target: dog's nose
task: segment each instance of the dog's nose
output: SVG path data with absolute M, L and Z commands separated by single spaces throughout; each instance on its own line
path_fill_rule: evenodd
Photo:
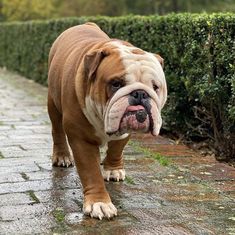
M 136 106 L 137 105 L 142 103 L 140 102 L 144 99 L 150 98 L 149 97 L 148 93 L 143 90 L 135 90 L 130 93 L 130 94 Z

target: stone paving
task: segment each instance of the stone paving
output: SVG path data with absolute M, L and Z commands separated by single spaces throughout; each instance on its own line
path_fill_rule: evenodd
M 183 145 L 177 145 L 173 141 L 160 137 L 154 139 L 147 135 L 136 135 L 125 149 L 125 158 L 127 178 L 124 182 L 107 182 L 106 184 L 114 203 L 118 209 L 118 216 L 112 220 L 96 220 L 83 215 L 81 211 L 82 205 L 82 189 L 75 168 L 52 168 L 50 158 L 52 142 L 50 132 L 50 126 L 46 109 L 46 88 L 25 79 L 15 74 L 0 69 L 0 224 L 0 234 L 85 234 L 89 235 L 110 234 L 114 235 L 125 234 L 178 234 L 202 234 L 235 235 L 235 168 L 218 162 L 211 156 L 202 156 Z

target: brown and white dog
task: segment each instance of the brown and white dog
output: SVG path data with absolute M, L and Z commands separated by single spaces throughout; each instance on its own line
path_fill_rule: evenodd
M 100 219 L 104 217 L 109 218 L 117 215 L 117 210 L 113 204 L 105 187 L 104 180 L 113 180 L 117 181 L 125 179 L 125 174 L 122 151 L 129 139 L 129 134 L 133 132 L 151 132 L 153 136 L 158 136 L 162 121 L 160 113 L 166 101 L 167 95 L 166 81 L 162 67 L 163 59 L 159 56 L 142 50 L 124 41 L 109 38 L 95 23 L 88 23 L 70 28 L 58 37 L 52 46 L 49 57 L 48 92 L 48 111 L 52 123 L 53 147 L 53 165 L 67 167 L 75 163 L 83 186 L 84 196 L 84 204 L 83 209 L 84 213 Z M 103 163 L 104 170 L 103 177 L 100 168 L 100 160 L 99 147 L 107 143 L 108 148 Z M 67 142 L 66 135 L 73 154 L 73 158 L 70 154 Z

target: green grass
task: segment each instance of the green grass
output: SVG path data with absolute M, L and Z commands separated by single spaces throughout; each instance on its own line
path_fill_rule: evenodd
M 19 174 L 23 177 L 22 178 L 26 180 L 26 181 L 30 179 L 29 178 L 26 173 L 22 172 Z
M 169 159 L 168 159 L 164 156 L 159 153 L 153 152 L 151 149 L 140 146 L 140 144 L 138 142 L 134 141 L 129 141 L 129 145 L 135 149 L 133 150 L 135 150 L 142 153 L 147 157 L 151 158 L 159 162 L 160 165 L 164 166 L 168 166 L 170 163 Z
M 34 118 L 37 118 L 37 115 L 35 114 L 30 115 Z
M 0 152 L 0 159 L 4 159 L 4 157 L 1 151 Z
M 57 221 L 58 222 L 60 223 L 64 221 L 65 217 L 65 213 L 63 209 L 64 208 L 59 207 L 52 211 L 54 217 Z
M 52 123 L 50 121 L 46 120 L 42 123 L 45 125 L 50 125 Z
M 168 159 L 160 154 L 158 153 L 150 153 L 150 157 L 154 159 L 155 160 L 156 160 L 163 166 L 168 166 L 170 163 L 169 159 Z
M 34 202 L 35 203 L 40 203 L 40 201 L 35 194 L 33 190 L 29 190 L 28 193 L 30 197 Z
M 127 184 L 134 185 L 135 185 L 134 179 L 132 177 L 128 176 L 125 177 L 125 181 Z

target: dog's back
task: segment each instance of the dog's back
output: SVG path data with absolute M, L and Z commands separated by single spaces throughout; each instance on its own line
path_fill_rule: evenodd
M 94 23 L 87 23 L 85 24 L 72 27 L 63 32 L 55 41 L 52 46 L 50 51 L 48 65 L 49 65 L 48 80 L 49 93 L 53 100 L 58 110 L 61 110 L 61 93 L 63 92 L 61 88 L 62 83 L 70 83 L 73 87 L 74 83 L 75 75 L 82 60 L 85 54 L 95 45 L 97 46 L 97 41 L 101 44 L 106 42 L 111 39 Z

